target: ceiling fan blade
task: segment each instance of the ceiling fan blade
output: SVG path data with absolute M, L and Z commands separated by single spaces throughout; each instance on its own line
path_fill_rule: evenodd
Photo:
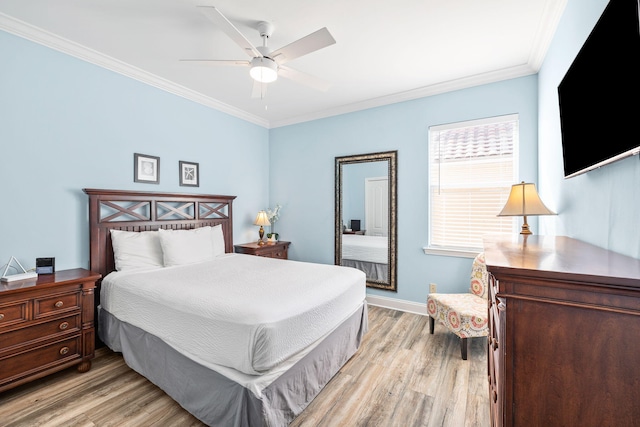
M 196 59 L 181 59 L 180 62 L 196 65 L 209 66 L 249 66 L 252 62 L 245 60 L 218 60 Z
M 323 92 L 327 91 L 330 87 L 331 83 L 327 81 L 309 74 L 301 72 L 285 66 L 280 66 L 278 73 L 280 76 L 284 77 L 293 81 Z
M 209 6 L 196 6 L 229 37 L 245 51 L 250 57 L 261 57 L 263 56 L 251 42 L 215 7 Z
M 321 29 L 270 53 L 270 57 L 275 60 L 278 64 L 283 64 L 296 58 L 318 50 L 336 43 L 335 40 L 326 27 Z
M 256 80 L 254 80 L 253 83 L 251 98 L 263 99 L 267 96 L 266 95 L 268 84 L 259 82 Z

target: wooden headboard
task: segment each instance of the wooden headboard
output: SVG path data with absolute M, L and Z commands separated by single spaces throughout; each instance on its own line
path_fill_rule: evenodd
M 209 195 L 112 190 L 84 189 L 89 198 L 90 254 L 90 270 L 99 273 L 104 277 L 115 269 L 113 250 L 109 230 L 114 229 L 128 231 L 150 231 L 160 229 L 190 229 L 221 224 L 225 240 L 225 251 L 229 253 L 233 252 L 232 217 L 232 203 L 236 196 Z

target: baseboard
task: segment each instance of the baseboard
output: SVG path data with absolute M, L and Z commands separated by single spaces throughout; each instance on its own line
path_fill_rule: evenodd
M 427 316 L 426 303 L 426 298 L 424 303 L 420 303 L 392 298 L 370 295 L 366 295 L 367 304 L 401 311 Z

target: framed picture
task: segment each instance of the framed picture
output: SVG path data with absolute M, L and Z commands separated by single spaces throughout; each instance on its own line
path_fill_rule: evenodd
M 180 178 L 179 185 L 184 186 L 199 187 L 199 163 L 189 162 L 183 161 L 179 161 L 179 168 Z
M 155 184 L 159 184 L 160 157 L 158 157 L 135 153 L 134 154 L 134 182 L 150 183 Z

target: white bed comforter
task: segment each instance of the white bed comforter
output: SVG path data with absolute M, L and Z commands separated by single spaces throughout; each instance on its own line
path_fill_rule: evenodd
M 101 307 L 119 319 L 152 333 L 189 358 L 204 365 L 216 364 L 232 368 L 247 374 L 256 375 L 266 372 L 314 343 L 351 315 L 365 300 L 366 286 L 364 273 L 356 269 L 338 266 L 274 259 L 241 254 L 227 254 L 204 263 L 141 271 L 109 273 L 103 280 L 101 290 Z
M 384 264 L 388 264 L 388 237 L 350 234 L 342 234 L 342 259 L 350 260 L 363 261 Z

